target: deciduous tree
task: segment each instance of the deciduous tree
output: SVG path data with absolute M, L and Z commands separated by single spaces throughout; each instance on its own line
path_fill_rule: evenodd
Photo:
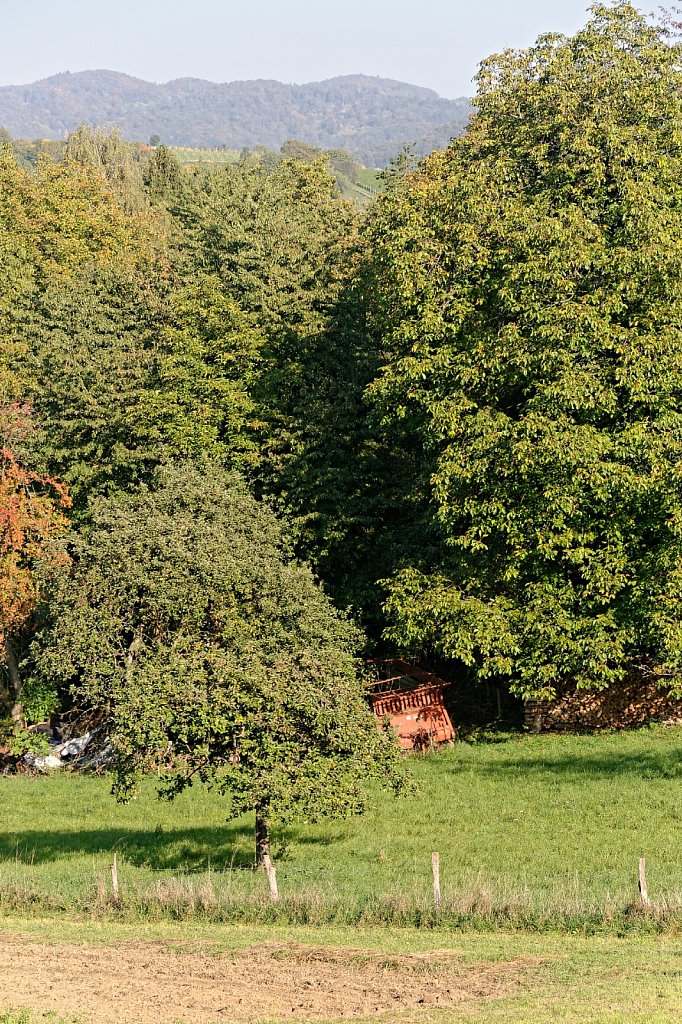
M 506 52 L 483 62 L 471 131 L 409 175 L 378 202 L 370 237 L 374 275 L 373 328 L 386 344 L 385 366 L 370 391 L 393 439 L 420 446 L 439 547 L 413 560 L 390 581 L 391 639 L 404 649 L 429 650 L 467 662 L 482 676 L 506 676 L 518 694 L 551 696 L 557 683 L 568 678 L 584 687 L 605 687 L 636 665 L 670 680 L 682 676 L 682 484 L 682 100 L 678 49 L 629 4 L 593 5 L 590 23 L 573 37 L 543 36 L 530 50 Z
M 115 791 L 120 798 L 130 798 L 143 772 L 160 767 L 170 796 L 198 780 L 218 786 L 226 797 L 230 815 L 256 810 L 260 856 L 266 851 L 270 827 L 290 820 L 359 812 L 365 804 L 367 779 L 376 778 L 386 785 L 400 786 L 402 777 L 395 743 L 378 729 L 364 699 L 357 657 L 363 639 L 357 628 L 336 612 L 306 566 L 293 560 L 275 516 L 257 504 L 237 478 L 209 468 L 160 469 L 149 488 L 96 505 L 91 526 L 75 545 L 73 575 L 53 596 L 53 628 L 42 636 L 38 661 L 46 675 L 74 681 L 80 698 L 106 711 L 114 743 Z

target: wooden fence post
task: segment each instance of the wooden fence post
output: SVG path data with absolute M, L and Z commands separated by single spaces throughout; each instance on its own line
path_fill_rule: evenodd
M 114 852 L 111 867 L 113 901 L 116 908 L 120 907 L 120 898 L 117 867 L 117 856 Z
M 433 888 L 434 904 L 437 911 L 440 907 L 441 903 L 440 874 L 440 860 L 438 852 L 434 852 L 432 855 Z
M 645 858 L 639 858 L 639 890 L 642 904 L 645 908 L 650 906 L 646 876 L 646 863 Z
M 273 902 L 278 901 L 278 889 L 276 877 L 276 869 L 270 858 L 269 854 L 263 854 L 263 865 L 267 874 L 270 893 L 270 897 Z

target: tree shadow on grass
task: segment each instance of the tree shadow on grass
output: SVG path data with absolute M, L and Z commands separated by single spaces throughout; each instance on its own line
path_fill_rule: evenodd
M 591 779 L 605 779 L 682 780 L 682 745 L 676 749 L 654 751 L 622 752 L 606 749 L 601 753 L 574 753 L 528 756 L 527 748 L 520 749 L 517 755 L 482 761 L 476 767 L 476 773 L 490 777 L 499 777 L 501 781 L 513 776 L 521 777 L 530 774 L 541 774 L 563 778 L 568 782 Z M 468 762 L 459 766 L 451 766 L 448 770 L 454 774 L 470 771 L 472 765 Z
M 247 825 L 228 823 L 219 829 L 211 828 L 135 830 L 129 829 L 78 829 L 73 831 L 26 830 L 0 833 L 0 861 L 12 861 L 23 864 L 42 864 L 75 856 L 103 854 L 116 851 L 119 857 L 131 864 L 156 870 L 169 869 L 192 873 L 206 871 L 209 867 L 217 871 L 252 868 L 254 861 L 254 844 L 253 829 Z M 327 844 L 327 839 L 297 835 L 296 842 Z

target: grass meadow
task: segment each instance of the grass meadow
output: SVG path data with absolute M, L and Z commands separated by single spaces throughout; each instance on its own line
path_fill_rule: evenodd
M 290 828 L 276 836 L 274 846 L 281 901 L 270 905 L 265 876 L 253 870 L 252 820 L 227 821 L 224 803 L 217 793 L 196 787 L 169 804 L 156 799 L 152 781 L 128 806 L 115 804 L 106 778 L 64 773 L 40 777 L 0 778 L 0 912 L 25 916 L 54 914 L 127 921 L 193 920 L 211 922 L 465 928 L 482 931 L 502 927 L 534 931 L 675 933 L 682 925 L 682 729 L 659 727 L 597 736 L 493 735 L 478 743 L 465 743 L 410 761 L 417 788 L 412 795 L 395 800 L 374 792 L 372 809 L 362 818 Z M 638 858 L 646 857 L 651 911 L 642 912 L 637 899 Z M 440 852 L 442 903 L 437 913 L 432 899 L 431 852 Z M 121 889 L 121 908 L 112 905 L 109 866 L 116 851 Z
M 198 787 L 170 804 L 156 800 L 151 781 L 134 803 L 119 807 L 110 796 L 108 779 L 75 774 L 0 778 L 0 942 L 36 942 L 68 949 L 111 948 L 112 964 L 121 950 L 139 950 L 142 968 L 161 945 L 178 952 L 250 956 L 266 947 L 297 965 L 309 946 L 314 964 L 321 950 L 384 959 L 440 951 L 423 969 L 437 971 L 443 950 L 481 979 L 481 992 L 452 1007 L 383 1014 L 385 1024 L 589 1024 L 669 1024 L 682 1018 L 682 729 L 658 727 L 598 736 L 490 736 L 411 761 L 417 790 L 401 800 L 387 800 L 377 793 L 365 818 L 289 829 L 274 842 L 282 901 L 269 904 L 265 876 L 252 870 L 252 820 L 228 821 L 219 795 Z M 0 1024 L 98 1024 L 85 1005 L 75 1014 L 46 993 L 24 1008 L 2 1001 Z M 643 912 L 637 898 L 638 857 L 646 856 L 652 909 Z M 431 852 L 440 852 L 443 902 L 437 914 L 431 893 Z M 119 867 L 122 906 L 113 906 L 109 868 L 115 851 Z M 487 978 L 511 969 L 509 985 L 486 992 Z M 200 1022 L 169 1007 L 167 1019 L 189 1024 Z
M 172 152 L 174 156 L 181 165 L 194 166 L 210 165 L 219 166 L 232 165 L 238 162 L 242 150 L 219 147 L 192 147 L 172 146 Z

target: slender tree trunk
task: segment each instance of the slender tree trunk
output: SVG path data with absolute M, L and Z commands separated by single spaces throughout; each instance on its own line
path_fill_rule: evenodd
M 263 808 L 256 808 L 255 835 L 255 861 L 256 867 L 262 867 L 264 863 L 264 858 L 270 854 L 270 840 L 269 829 L 264 814 Z
M 276 870 L 270 856 L 270 840 L 269 829 L 263 808 L 256 808 L 255 836 L 256 844 L 256 867 L 263 867 L 267 875 L 271 901 L 277 901 L 279 897 L 276 876 Z
M 7 706 L 12 721 L 18 726 L 24 727 L 25 723 L 23 709 L 20 698 L 22 686 L 18 660 L 10 641 L 6 637 L 4 646 L 9 680 L 9 685 L 7 695 Z

